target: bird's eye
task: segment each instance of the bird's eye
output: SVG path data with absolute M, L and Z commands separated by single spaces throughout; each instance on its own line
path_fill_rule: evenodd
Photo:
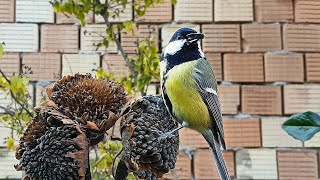
M 180 40 L 183 39 L 183 38 L 184 37 L 180 36 L 176 39 Z

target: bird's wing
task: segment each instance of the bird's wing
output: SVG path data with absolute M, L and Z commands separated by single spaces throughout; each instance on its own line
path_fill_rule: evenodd
M 223 149 L 226 149 L 225 145 L 224 136 L 223 124 L 221 110 L 217 92 L 217 83 L 215 79 L 215 77 L 210 65 L 206 59 L 202 59 L 197 61 L 199 62 L 196 64 L 196 68 L 193 74 L 193 76 L 198 86 L 198 90 L 203 100 L 207 106 L 208 109 L 211 116 L 211 127 L 214 135 L 217 135 Z

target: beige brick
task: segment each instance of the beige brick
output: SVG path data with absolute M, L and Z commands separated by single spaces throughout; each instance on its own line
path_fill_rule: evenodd
M 240 30 L 240 25 L 236 24 L 206 24 L 202 25 L 202 31 L 205 35 L 205 39 L 203 41 L 203 46 L 204 52 L 241 52 Z
M 54 23 L 54 10 L 51 5 L 49 1 L 45 0 L 16 0 L 16 21 L 19 22 L 26 22 L 45 23 Z
M 2 92 L 1 90 L 0 97 L 0 104 L 1 104 L 0 106 L 2 106 L 6 108 L 10 106 L 11 104 L 12 106 L 13 98 L 12 100 L 11 96 L 7 96 L 7 94 Z M 0 108 L 0 113 L 4 113 L 5 111 L 4 109 Z
M 244 52 L 264 52 L 280 50 L 282 49 L 281 38 L 281 28 L 280 24 L 243 24 L 242 27 L 242 47 Z
M 98 55 L 92 54 L 94 55 L 88 54 L 63 54 L 62 57 L 62 76 L 71 75 L 78 73 L 84 74 L 88 73 L 95 74 L 95 70 L 100 67 L 100 56 Z
M 170 24 L 166 25 L 163 25 L 161 29 L 161 40 L 162 48 L 164 48 L 169 42 L 172 36 L 178 29 L 183 28 L 189 28 L 193 29 L 198 32 L 200 32 L 200 25 L 190 24 Z
M 264 80 L 263 56 L 262 54 L 261 54 L 224 54 L 224 61 L 223 65 L 224 71 L 224 80 L 226 81 L 239 82 L 263 82 Z
M 195 179 L 200 179 L 202 180 L 207 179 L 220 180 L 220 177 L 216 168 L 216 166 L 209 149 L 197 149 L 195 153 L 194 159 L 195 175 Z M 235 171 L 234 152 L 232 151 L 224 151 L 223 154 L 228 171 L 229 174 L 232 180 L 235 178 Z
M 320 1 L 314 0 L 295 0 L 295 22 L 318 23 L 320 23 Z
M 191 0 L 178 0 L 176 4 L 174 10 L 174 20 L 178 22 L 212 22 L 213 20 L 213 1 L 211 0 L 199 0 L 195 1 Z
M 264 64 L 265 70 L 265 81 L 268 82 L 282 81 L 291 82 L 304 82 L 304 65 L 303 54 L 278 54 L 268 53 L 266 54 L 265 55 L 265 66 Z
M 103 39 L 102 37 L 106 37 L 106 25 L 102 24 L 87 24 L 86 26 L 81 28 L 81 35 L 80 46 L 81 52 L 86 52 L 90 53 L 94 52 L 107 53 L 116 53 L 117 51 L 117 46 L 115 42 L 110 42 L 108 48 L 107 48 L 103 45 L 101 45 L 98 49 L 97 46 L 100 42 L 101 44 Z
M 143 22 L 160 23 L 171 22 L 173 17 L 172 12 L 173 4 L 172 6 L 171 0 L 164 0 L 164 2 L 160 4 L 156 4 L 148 8 L 145 14 L 141 17 L 140 17 L 136 15 L 135 18 L 137 18 L 139 22 L 145 23 Z
M 69 15 L 67 16 L 62 13 L 56 13 L 56 24 L 80 24 L 80 21 L 74 16 L 76 15 L 71 15 L 67 14 Z M 93 23 L 94 19 L 94 15 L 93 11 L 90 11 L 85 17 L 85 22 L 90 24 Z
M 289 114 L 300 113 L 306 111 L 310 111 L 319 112 L 320 106 L 320 93 L 319 95 L 320 90 L 320 86 L 318 85 L 287 85 L 285 86 L 284 87 L 284 110 L 285 114 Z
M 222 55 L 218 53 L 205 53 L 206 57 L 212 68 L 213 69 L 216 80 L 220 82 L 221 80 L 222 82 Z
M 252 21 L 253 19 L 253 0 L 215 0 L 214 3 L 214 21 Z
M 19 164 L 19 161 L 15 159 L 15 152 L 6 148 L 1 148 L 0 151 L 1 156 L 0 157 L 0 170 L 1 174 L 0 175 L 0 179 L 20 179 L 22 178 L 24 173 L 21 171 L 17 171 L 13 168 L 10 167 L 12 167 L 16 164 Z
M 115 77 L 117 78 L 124 77 L 128 75 L 129 75 L 129 69 L 126 65 L 126 62 L 122 56 L 117 54 L 107 54 L 103 56 L 102 62 L 102 66 L 107 72 L 114 73 Z
M 306 71 L 307 81 L 310 82 L 320 82 L 320 54 L 312 54 L 308 53 L 307 55 L 306 53 Z
M 47 82 L 44 81 L 40 83 L 37 83 L 35 89 L 36 89 L 35 98 L 35 103 L 36 107 L 40 106 L 40 105 L 43 101 L 48 99 L 48 95 L 47 94 L 46 89 L 49 88 L 53 87 L 55 82 L 51 82 L 47 81 Z
M 179 153 L 177 157 L 177 160 L 175 165 L 175 169 L 170 172 L 172 173 L 168 173 L 164 175 L 164 179 L 192 179 L 192 174 L 191 170 L 192 166 L 191 164 L 191 160 L 188 155 L 183 152 L 184 151 L 179 151 Z
M 280 180 L 287 180 L 291 179 L 300 180 L 318 180 L 318 163 L 317 152 L 312 150 L 281 150 L 277 152 L 278 163 L 279 179 Z
M 195 131 L 191 129 L 186 128 L 182 128 L 184 129 L 179 130 L 179 145 L 183 147 L 189 147 L 204 148 L 208 147 L 208 145 L 206 141 L 202 135 L 198 132 Z
M 244 85 L 246 86 L 242 86 L 242 100 L 241 98 L 242 106 L 242 113 L 247 114 L 252 114 L 271 115 L 281 115 L 282 113 L 282 100 L 281 87 L 279 86 L 262 86 L 248 85 Z
M 219 99 L 221 104 L 221 109 L 223 114 L 236 114 L 238 113 L 238 109 L 240 105 L 240 86 L 238 85 L 219 85 L 218 88 Z
M 257 22 L 293 22 L 293 0 L 254 0 L 254 2 L 255 18 Z
M 304 147 L 312 147 L 316 148 L 315 147 L 319 148 L 320 146 L 320 134 L 318 133 L 316 133 L 311 139 L 304 142 Z
M 285 117 L 265 117 L 261 119 L 262 137 L 262 143 L 263 147 L 302 147 L 302 142 L 293 138 L 286 133 L 281 127 L 281 125 L 289 118 Z
M 27 54 L 23 54 L 22 64 L 31 67 L 33 73 L 29 75 L 28 75 L 32 81 L 38 81 L 42 80 L 53 81 L 59 79 L 61 76 L 61 56 L 60 54 L 50 53 L 25 53 Z
M 1 0 L 0 3 L 0 22 L 14 22 L 15 14 L 15 0 Z
M 132 35 L 132 33 L 128 33 L 124 32 L 121 33 L 121 44 L 126 53 L 137 53 L 138 49 L 138 43 L 145 39 L 146 38 L 153 38 L 154 41 L 157 46 L 159 42 L 158 40 L 159 38 L 159 29 L 157 25 L 139 25 L 137 29 L 135 31 L 135 35 Z
M 260 120 L 256 118 L 236 119 L 227 119 L 225 118 L 223 123 L 224 123 L 225 142 L 226 142 L 227 147 L 261 147 L 261 137 Z
M 73 53 L 77 53 L 78 51 L 79 38 L 78 35 L 78 27 L 73 25 L 41 25 L 41 52 L 54 52 Z
M 4 73 L 6 76 L 10 76 L 17 75 L 20 73 L 20 60 L 19 53 L 4 53 L 3 57 L 0 60 L 0 68 Z
M 276 150 L 274 149 L 242 149 L 236 152 L 236 165 L 237 179 L 244 180 L 253 179 L 266 180 L 268 179 L 273 180 L 277 179 L 278 174 L 277 171 L 277 167 Z
M 285 24 L 283 30 L 284 38 L 283 36 L 284 42 L 284 50 L 293 51 L 317 52 L 319 52 L 320 46 L 320 25 L 308 24 Z

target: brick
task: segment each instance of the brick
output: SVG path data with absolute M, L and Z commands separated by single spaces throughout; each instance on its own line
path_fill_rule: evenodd
M 211 0 L 200 0 L 196 1 L 190 0 L 178 0 L 176 4 L 174 10 L 174 20 L 177 22 L 212 22 L 213 20 L 213 1 Z M 197 9 L 200 11 L 195 11 L 195 9 Z
M 75 15 L 71 14 L 73 15 L 68 14 L 68 16 L 67 16 L 62 13 L 56 13 L 56 24 L 80 24 L 80 22 L 75 16 Z M 94 21 L 94 15 L 93 11 L 90 11 L 85 17 L 85 22 L 88 23 L 86 26 L 89 24 L 93 23 Z
M 136 31 L 135 30 L 135 35 L 132 35 L 132 33 L 128 33 L 124 32 L 121 33 L 121 44 L 126 53 L 137 53 L 138 49 L 138 43 L 146 38 L 153 38 L 154 41 L 157 46 L 159 44 L 158 40 L 159 34 L 159 30 L 157 25 L 139 25 Z
M 260 125 L 260 120 L 255 118 L 247 118 L 243 119 L 224 119 L 224 125 L 225 139 L 227 147 L 261 147 L 261 139 L 260 130 L 261 132 Z
M 179 152 L 175 166 L 175 169 L 171 171 L 171 172 L 164 175 L 164 179 L 192 179 L 191 166 L 191 159 L 188 157 L 189 156 L 182 151 L 179 151 Z
M 293 1 L 291 0 L 254 0 L 254 2 L 255 18 L 257 22 L 293 22 Z
M 81 28 L 81 40 L 80 46 L 81 52 L 86 52 L 90 53 L 94 52 L 107 53 L 117 53 L 117 46 L 115 42 L 110 42 L 108 47 L 107 49 L 104 45 L 100 46 L 97 50 L 97 44 L 102 42 L 103 38 L 101 38 L 106 36 L 106 25 L 102 24 L 87 24 L 86 26 Z
M 73 53 L 77 53 L 78 51 L 79 38 L 78 35 L 78 27 L 73 25 L 42 25 L 41 28 L 41 52 L 52 52 Z
M 24 54 L 22 60 L 22 64 L 32 68 L 32 74 L 28 75 L 32 81 L 42 81 L 40 80 L 53 81 L 59 79 L 61 76 L 61 58 L 60 54 L 50 53 L 26 53 L 28 54 Z
M 271 180 L 277 179 L 277 169 L 276 150 L 274 149 L 242 149 L 236 152 L 236 165 L 237 179 L 241 179 L 245 180 L 252 179 L 273 179 Z
M 218 53 L 207 53 L 205 54 L 207 59 L 211 66 L 214 72 L 215 77 L 218 82 L 222 81 L 222 55 Z
M 224 57 L 223 67 L 224 69 L 224 79 L 225 81 L 238 82 L 263 82 L 264 80 L 263 56 L 262 54 L 261 54 L 225 54 Z
M 6 139 L 4 138 L 7 138 L 11 136 L 12 130 L 8 127 L 6 127 L 6 124 L 0 123 L 0 147 L 2 148 L 6 148 Z M 0 109 L 0 113 L 2 111 L 1 107 Z
M 285 24 L 283 28 L 284 50 L 293 51 L 315 52 L 319 52 L 320 46 L 320 25 L 308 24 Z
M 249 114 L 274 115 L 281 115 L 282 113 L 282 100 L 281 87 L 279 86 L 261 86 L 249 85 L 245 85 L 243 86 L 242 87 L 242 100 L 241 98 L 242 106 L 242 113 Z
M 293 138 L 286 133 L 281 127 L 281 125 L 289 118 L 285 117 L 265 117 L 261 119 L 262 137 L 262 143 L 263 147 L 302 147 L 302 142 Z
M 16 21 L 19 22 L 23 22 L 50 23 L 54 23 L 54 11 L 49 1 L 45 0 L 16 0 Z
M 236 24 L 206 24 L 202 25 L 202 31 L 205 35 L 205 38 L 203 42 L 203 46 L 204 52 L 241 52 L 240 30 L 240 25 Z
M 268 82 L 282 81 L 289 82 L 304 82 L 304 63 L 303 54 L 297 54 L 293 53 L 287 54 L 282 54 L 267 53 L 265 56 L 264 64 L 265 70 L 265 81 Z
M 0 1 L 0 7 L 3 7 L 0 10 L 0 22 L 14 22 L 15 12 L 15 1 L 13 0 L 4 0 Z
M 132 6 L 127 4 L 125 9 L 123 8 L 121 3 L 114 3 L 110 5 L 113 6 L 117 5 L 115 4 L 119 4 L 119 5 L 113 8 L 108 9 L 110 13 L 109 22 L 123 22 L 134 19 L 133 18 L 133 11 Z M 95 15 L 95 23 L 105 23 L 105 22 L 102 16 L 98 15 Z M 120 11 L 120 16 L 118 17 L 111 17 L 114 15 L 113 11 Z M 102 0 L 99 2 L 103 3 L 106 3 L 106 0 Z
M 253 21 L 253 0 L 215 0 L 214 3 L 214 21 Z
M 2 106 L 6 108 L 12 104 L 12 101 L 11 96 L 7 96 L 7 94 L 2 92 L 1 90 L 0 97 L 0 106 Z M 4 113 L 5 111 L 4 109 L 0 108 L 0 113 Z
M 240 86 L 238 85 L 219 85 L 218 88 L 219 99 L 221 104 L 221 109 L 223 114 L 237 114 L 240 104 Z
M 0 60 L 0 68 L 4 73 L 7 77 L 8 76 L 18 75 L 20 71 L 20 58 L 18 53 L 4 53 L 3 57 Z
M 145 23 L 145 22 L 159 23 L 171 22 L 173 17 L 172 12 L 173 5 L 172 4 L 170 0 L 164 0 L 164 2 L 160 4 L 156 4 L 148 8 L 145 14 L 141 17 L 140 17 L 136 15 L 135 18 L 137 18 L 139 22 Z
M 88 73 L 95 74 L 95 70 L 99 67 L 100 67 L 100 57 L 99 55 L 83 54 L 63 54 L 62 57 L 62 76 L 71 75 L 72 75 L 79 72 L 79 73 L 84 74 Z
M 122 56 L 117 54 L 107 54 L 103 56 L 102 61 L 102 65 L 103 69 L 107 71 L 107 72 L 114 73 L 115 77 L 118 78 L 124 77 L 128 75 L 129 75 L 129 70 L 127 66 L 126 67 L 126 62 Z
M 47 88 L 52 87 L 54 86 L 54 82 L 47 81 L 43 81 L 41 82 L 37 82 L 35 88 L 35 106 L 40 106 L 40 105 L 43 101 L 48 99 L 48 97 L 46 91 Z
M 310 23 L 320 23 L 320 1 L 314 0 L 295 0 L 295 22 Z
M 7 52 L 37 52 L 39 47 L 39 36 L 38 25 L 34 24 L 15 24 L 4 23 L 0 24 L 0 42 L 5 42 L 6 46 L 4 47 L 4 51 Z
M 319 95 L 320 90 L 320 86 L 318 85 L 285 85 L 284 88 L 284 112 L 285 114 L 289 114 L 300 113 L 306 111 L 311 111 L 318 112 L 320 108 L 320 93 Z
M 169 42 L 172 36 L 178 29 L 183 28 L 189 28 L 193 29 L 198 32 L 200 32 L 200 25 L 190 24 L 170 24 L 166 25 L 163 25 L 161 29 L 161 40 L 162 48 L 164 48 Z
M 304 147 L 320 147 L 320 134 L 318 133 L 316 133 L 311 139 L 304 142 Z
M 317 180 L 318 178 L 318 167 L 317 152 L 312 150 L 281 150 L 277 152 L 278 163 L 279 173 L 279 180 L 290 180 L 288 179 L 303 180 L 307 179 L 310 180 Z
M 6 148 L 1 148 L 0 151 L 1 156 L 0 157 L 0 179 L 20 179 L 22 178 L 24 173 L 21 171 L 17 171 L 13 168 L 12 168 L 14 165 L 19 163 L 19 161 L 15 159 L 15 152 Z
M 180 146 L 185 147 L 190 147 L 203 148 L 207 148 L 208 146 L 207 142 L 206 141 L 202 135 L 200 133 L 193 130 L 186 128 L 182 128 L 184 129 L 179 130 L 179 141 Z
M 280 50 L 282 49 L 281 38 L 281 25 L 279 24 L 243 24 L 242 27 L 242 47 L 244 52 L 264 52 Z
M 194 156 L 195 180 L 196 179 L 209 179 L 220 180 L 220 179 L 216 166 L 209 149 L 197 149 Z M 223 151 L 223 154 L 228 171 L 229 174 L 232 180 L 235 178 L 235 171 L 234 152 L 232 151 Z
M 307 55 L 306 53 L 306 78 L 308 82 L 320 82 L 320 54 L 312 54 L 308 53 Z

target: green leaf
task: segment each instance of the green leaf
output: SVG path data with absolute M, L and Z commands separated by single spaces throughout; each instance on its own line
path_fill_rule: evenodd
M 282 128 L 292 137 L 301 141 L 306 141 L 312 138 L 316 133 L 320 131 L 320 116 L 316 113 L 308 111 L 303 113 L 292 115 L 287 121 L 282 124 Z
M 3 43 L 0 43 L 0 60 L 2 58 L 4 49 L 3 47 Z
M 7 139 L 9 140 L 6 141 L 6 147 L 9 149 L 14 149 L 14 139 L 11 137 Z

